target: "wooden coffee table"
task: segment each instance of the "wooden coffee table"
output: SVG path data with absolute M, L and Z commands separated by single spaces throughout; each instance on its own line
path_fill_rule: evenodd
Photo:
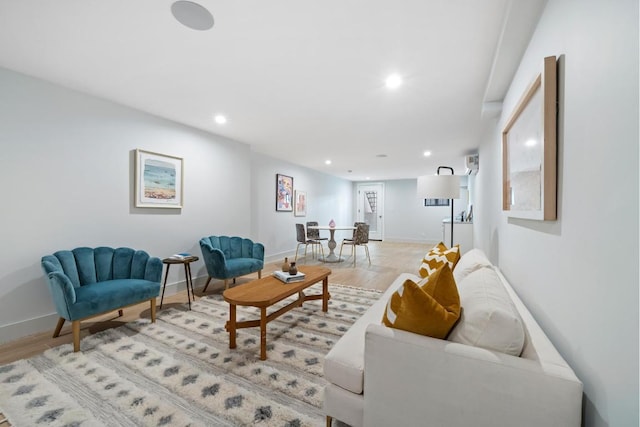
M 223 291 L 224 300 L 230 304 L 230 317 L 225 326 L 229 334 L 229 348 L 236 348 L 236 329 L 260 326 L 260 360 L 266 360 L 266 327 L 267 323 L 296 307 L 300 306 L 306 301 L 311 300 L 322 299 L 322 311 L 327 313 L 330 296 L 328 289 L 328 277 L 331 273 L 330 269 L 318 266 L 303 266 L 298 269 L 306 275 L 304 282 L 285 283 L 272 276 L 265 277 Z M 236 322 L 236 307 L 238 306 L 251 306 L 260 308 L 260 319 Z M 267 314 L 267 308 L 297 293 L 298 299 L 270 314 Z M 305 295 L 303 290 L 320 281 L 323 283 L 321 294 L 311 295 Z

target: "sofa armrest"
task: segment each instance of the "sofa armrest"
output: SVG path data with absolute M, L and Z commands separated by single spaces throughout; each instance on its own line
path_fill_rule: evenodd
M 146 265 L 144 279 L 150 281 L 160 283 L 162 276 L 163 264 L 159 257 L 150 257 L 147 261 Z
M 226 278 L 226 258 L 223 251 L 214 247 L 204 239 L 200 239 L 200 245 L 203 256 L 203 260 L 209 276 L 217 278 Z
M 365 338 L 364 399 L 364 425 L 371 426 L 404 425 L 491 426 L 579 426 L 581 422 L 582 384 L 570 370 L 548 370 L 537 362 L 479 348 L 423 336 L 377 324 L 367 326 Z
M 70 320 L 71 316 L 68 307 L 76 303 L 76 295 L 74 287 L 69 277 L 60 271 L 54 271 L 47 274 L 47 279 L 54 303 L 60 316 Z
M 264 261 L 264 245 L 260 243 L 254 243 L 253 246 L 252 254 L 253 258 L 259 260 Z

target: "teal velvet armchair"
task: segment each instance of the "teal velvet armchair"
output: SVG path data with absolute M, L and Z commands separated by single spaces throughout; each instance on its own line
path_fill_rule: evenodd
M 199 242 L 207 271 L 209 276 L 203 291 L 205 292 L 212 278 L 223 280 L 226 290 L 228 287 L 228 280 L 241 276 L 255 272 L 258 272 L 258 277 L 261 278 L 261 271 L 264 266 L 264 246 L 260 243 L 255 243 L 250 239 L 238 237 L 218 236 L 203 237 Z
M 46 276 L 55 306 L 60 317 L 53 336 L 58 337 L 66 319 L 72 323 L 74 351 L 78 352 L 80 345 L 80 321 L 111 311 L 118 310 L 121 317 L 123 308 L 146 301 L 150 301 L 151 319 L 155 323 L 156 298 L 159 294 L 162 271 L 162 261 L 158 258 L 149 256 L 146 252 L 129 248 L 121 248 L 99 247 L 95 248 L 81 247 L 71 250 L 64 250 L 42 257 L 41 264 Z

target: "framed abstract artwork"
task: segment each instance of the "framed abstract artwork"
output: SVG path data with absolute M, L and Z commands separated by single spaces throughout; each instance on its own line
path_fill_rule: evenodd
M 183 208 L 183 158 L 136 149 L 135 154 L 135 183 L 134 187 L 136 207 L 157 208 Z
M 280 211 L 289 212 L 293 211 L 293 199 L 294 195 L 293 190 L 293 177 L 288 176 L 280 174 L 276 174 L 276 211 Z
M 294 190 L 295 197 L 294 212 L 294 216 L 298 216 L 302 217 L 306 216 L 307 204 L 307 195 L 306 191 Z
M 539 220 L 555 220 L 557 216 L 556 209 L 557 113 L 557 62 L 555 56 L 545 58 L 542 72 L 538 74 L 522 96 L 502 132 L 503 175 L 503 211 L 510 217 Z

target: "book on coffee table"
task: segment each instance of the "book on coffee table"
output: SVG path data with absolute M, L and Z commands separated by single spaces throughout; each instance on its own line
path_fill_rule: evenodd
M 274 271 L 273 276 L 286 283 L 290 283 L 294 282 L 303 281 L 305 278 L 305 274 L 299 271 L 296 275 L 291 275 L 287 272 L 279 271 Z

